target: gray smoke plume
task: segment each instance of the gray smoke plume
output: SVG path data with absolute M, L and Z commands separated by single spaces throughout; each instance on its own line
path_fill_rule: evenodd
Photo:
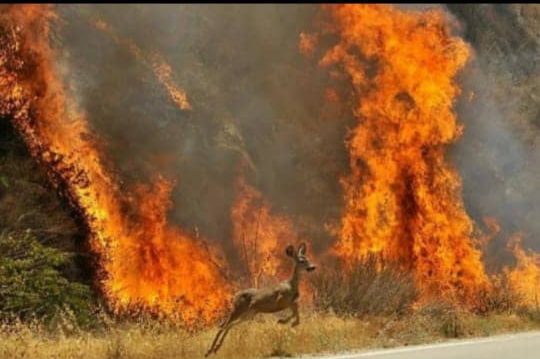
M 461 78 L 464 93 L 457 107 L 460 120 L 465 126 L 464 135 L 453 149 L 452 156 L 462 176 L 464 184 L 464 197 L 468 211 L 480 226 L 484 215 L 500 221 L 502 231 L 489 246 L 491 257 L 501 259 L 508 257 L 505 244 L 513 233 L 522 231 L 526 246 L 540 251 L 540 164 L 539 137 L 540 123 L 540 89 L 538 85 L 540 50 L 540 43 L 533 19 L 536 5 L 498 5 L 449 5 L 450 9 L 463 24 L 463 35 L 472 45 L 475 51 L 468 68 L 462 73 Z M 472 101 L 466 99 L 472 90 L 474 94 Z
M 315 249 L 326 249 L 332 241 L 322 224 L 339 219 L 342 196 L 338 178 L 348 170 L 347 155 L 343 142 L 351 116 L 344 116 L 340 107 L 323 101 L 329 75 L 319 69 L 316 61 L 307 59 L 299 51 L 299 34 L 311 29 L 320 9 L 318 5 L 219 5 L 71 5 L 59 7 L 60 26 L 55 38 L 61 57 L 69 71 L 65 80 L 74 87 L 73 95 L 87 115 L 92 127 L 105 144 L 113 166 L 124 183 L 149 182 L 157 172 L 177 182 L 173 197 L 174 206 L 169 219 L 189 230 L 197 228 L 204 237 L 221 242 L 232 257 L 230 211 L 234 196 L 234 182 L 242 168 L 251 183 L 269 199 L 275 212 L 289 215 L 296 221 L 299 232 L 313 240 Z M 107 23 L 116 37 L 129 40 L 148 56 L 157 52 L 172 66 L 174 83 L 185 90 L 193 107 L 192 111 L 181 111 L 169 98 L 164 87 L 158 83 L 151 67 L 134 54 L 128 45 L 117 44 L 112 35 L 93 26 L 95 18 Z
M 234 182 L 243 167 L 249 181 L 269 199 L 275 212 L 289 215 L 301 233 L 311 238 L 317 251 L 325 250 L 334 240 L 323 225 L 338 223 L 343 203 L 339 178 L 349 172 L 348 157 L 344 142 L 349 127 L 355 124 L 349 107 L 324 101 L 325 92 L 331 81 L 328 74 L 317 66 L 317 56 L 308 59 L 299 52 L 299 34 L 312 30 L 321 15 L 319 5 L 64 5 L 58 7 L 59 18 L 55 41 L 67 71 L 66 80 L 72 87 L 74 96 L 87 114 L 92 127 L 105 144 L 112 164 L 124 184 L 150 181 L 157 172 L 177 182 L 173 197 L 174 206 L 169 219 L 189 230 L 199 229 L 202 235 L 223 245 L 231 259 L 235 258 L 231 243 L 230 209 L 234 198 Z M 521 89 L 537 74 L 538 43 L 515 44 L 516 40 L 531 39 L 518 15 L 501 8 L 473 8 L 452 4 L 449 9 L 464 25 L 463 34 L 477 50 L 475 59 L 461 75 L 465 94 L 458 104 L 459 120 L 466 125 L 464 136 L 453 148 L 451 156 L 463 177 L 466 209 L 480 226 L 484 215 L 500 220 L 506 234 L 520 229 L 529 237 L 528 243 L 539 249 L 540 211 L 538 197 L 540 155 L 537 145 L 539 86 L 534 87 L 530 103 Z M 98 19 L 108 24 L 118 38 L 128 39 L 147 55 L 158 53 L 172 66 L 174 83 L 186 91 L 193 111 L 180 110 L 169 97 L 151 69 L 125 45 L 118 44 L 107 32 L 96 29 L 91 20 Z M 501 238 L 490 251 L 497 256 L 505 241 Z M 524 32 L 517 38 L 512 32 L 517 23 Z M 468 101 L 466 95 L 472 91 L 476 94 L 473 101 Z M 530 105 L 525 114 L 523 104 Z

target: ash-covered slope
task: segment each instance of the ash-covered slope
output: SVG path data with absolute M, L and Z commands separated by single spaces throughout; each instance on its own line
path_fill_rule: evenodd
M 525 242 L 536 250 L 540 249 L 540 225 L 538 219 L 540 215 L 540 131 L 540 41 L 539 34 L 540 6 L 532 4 L 520 5 L 490 4 L 472 5 L 451 4 L 447 6 L 463 25 L 463 35 L 473 46 L 476 53 L 469 70 L 462 74 L 464 90 L 469 91 L 472 101 L 462 100 L 458 108 L 461 120 L 465 125 L 464 136 L 454 150 L 454 158 L 463 177 L 464 185 L 464 197 L 468 209 L 477 221 L 481 222 L 484 215 L 501 221 L 502 231 L 492 245 L 492 250 L 502 255 L 505 242 L 511 234 L 520 231 L 524 234 Z
M 58 8 L 62 26 L 56 32 L 55 43 L 64 61 L 65 81 L 73 86 L 74 95 L 95 131 L 105 144 L 115 167 L 126 184 L 148 181 L 158 172 L 178 182 L 173 194 L 174 207 L 170 213 L 170 220 L 192 231 L 197 228 L 204 237 L 220 242 L 232 254 L 230 211 L 234 198 L 234 184 L 242 166 L 251 183 L 268 197 L 276 212 L 294 217 L 298 227 L 324 249 L 332 240 L 327 232 L 321 230 L 321 223 L 338 220 L 342 196 L 338 179 L 348 168 L 346 150 L 343 143 L 351 116 L 347 108 L 325 100 L 329 75 L 319 69 L 316 61 L 303 57 L 298 47 L 300 33 L 310 29 L 320 8 L 312 5 L 202 6 L 177 5 L 142 6 L 90 5 Z M 171 66 L 174 83 L 186 91 L 192 110 L 178 109 L 152 71 L 152 62 L 157 54 Z

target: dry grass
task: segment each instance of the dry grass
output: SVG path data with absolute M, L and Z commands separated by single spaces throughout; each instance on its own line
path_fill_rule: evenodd
M 527 330 L 540 327 L 540 321 L 534 321 L 530 317 L 513 314 L 494 314 L 482 316 L 463 312 L 452 313 L 453 309 L 436 305 L 418 310 L 404 317 L 370 317 L 362 319 L 339 317 L 314 313 L 303 313 L 301 324 L 296 329 L 277 324 L 275 315 L 261 316 L 249 323 L 243 323 L 232 329 L 216 358 L 261 358 L 275 356 L 288 357 L 311 353 L 325 353 L 414 344 L 439 341 L 454 337 L 484 336 L 503 332 Z M 0 332 L 0 358 L 85 359 L 111 359 L 115 358 L 136 359 L 201 358 L 213 338 L 216 328 L 193 333 L 169 325 L 152 322 L 112 324 L 106 329 L 96 332 L 79 331 L 66 325 L 63 330 L 52 333 L 31 325 L 4 326 Z
M 108 358 L 157 358 L 201 358 L 216 333 L 216 328 L 195 333 L 189 333 L 178 328 L 149 322 L 145 323 L 116 325 L 101 333 L 82 332 L 69 335 L 59 333 L 52 335 L 35 327 L 23 326 L 6 328 L 0 337 L 0 358 L 83 358 L 87 359 Z M 233 328 L 216 358 L 246 358 L 295 355 L 300 353 L 334 351 L 353 348 L 366 347 L 369 343 L 370 325 L 359 321 L 313 315 L 304 318 L 300 326 L 293 329 L 276 323 L 276 318 L 271 315 L 266 317 L 262 316 L 250 323 L 244 323 Z

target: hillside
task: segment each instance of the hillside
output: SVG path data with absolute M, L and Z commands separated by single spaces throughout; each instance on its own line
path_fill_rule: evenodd
M 219 349 L 235 318 L 254 320 L 232 329 L 217 357 L 286 357 L 324 352 L 398 346 L 539 329 L 540 321 L 540 5 L 532 5 L 312 5 L 12 5 L 0 5 L 0 153 L 0 358 L 201 358 L 223 322 L 212 347 Z M 289 319 L 277 321 L 268 308 L 292 311 Z

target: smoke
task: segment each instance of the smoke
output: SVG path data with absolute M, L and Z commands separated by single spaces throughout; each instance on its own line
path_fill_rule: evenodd
M 125 185 L 150 181 L 158 173 L 176 182 L 169 219 L 190 231 L 198 230 L 205 237 L 220 243 L 231 259 L 237 259 L 232 239 L 231 209 L 235 197 L 234 184 L 240 173 L 270 201 L 273 211 L 290 217 L 301 236 L 310 238 L 316 251 L 326 250 L 334 240 L 325 227 L 336 224 L 341 216 L 343 192 L 338 180 L 349 171 L 348 157 L 344 143 L 348 129 L 354 122 L 349 105 L 343 105 L 350 95 L 346 87 L 334 102 L 327 99 L 337 80 L 317 66 L 317 57 L 303 56 L 298 49 L 300 32 L 309 32 L 322 15 L 318 5 L 65 5 L 57 9 L 59 17 L 54 38 L 62 70 L 71 95 L 86 114 L 93 129 L 102 140 L 112 166 Z M 463 178 L 465 203 L 469 213 L 481 228 L 483 215 L 501 220 L 504 232 L 492 245 L 491 254 L 498 258 L 502 255 L 506 236 L 518 230 L 525 232 L 528 244 L 538 249 L 540 232 L 538 191 L 540 155 L 536 150 L 537 127 L 515 120 L 522 114 L 525 95 L 519 92 L 519 85 L 526 81 L 534 59 L 512 57 L 512 46 L 500 46 L 497 54 L 485 50 L 471 34 L 484 31 L 489 26 L 469 20 L 462 15 L 457 17 L 465 23 L 464 34 L 477 49 L 476 58 L 462 74 L 463 95 L 458 105 L 459 120 L 465 124 L 464 135 L 452 151 L 452 158 Z M 186 93 L 193 110 L 180 109 L 157 78 L 151 63 L 157 54 L 171 66 L 173 82 Z M 495 35 L 510 43 L 514 38 L 497 29 Z M 94 26 L 97 19 L 111 27 L 109 32 Z M 526 53 L 532 56 L 535 48 L 528 47 Z M 504 59 L 493 66 L 494 58 Z M 469 101 L 471 91 L 475 99 Z
M 449 6 L 462 23 L 465 38 L 471 42 L 476 51 L 468 69 L 462 75 L 463 95 L 457 109 L 461 121 L 465 126 L 464 136 L 453 150 L 453 158 L 461 173 L 464 185 L 464 197 L 468 211 L 478 224 L 482 226 L 484 216 L 492 217 L 501 223 L 502 231 L 490 244 L 486 258 L 491 269 L 502 262 L 511 259 L 506 249 L 506 243 L 514 232 L 523 232 L 526 246 L 540 251 L 540 187 L 540 153 L 538 149 L 538 125 L 540 88 L 534 84 L 535 73 L 538 73 L 538 45 L 528 33 L 533 27 L 521 16 L 534 9 L 523 6 L 520 10 L 508 5 L 484 5 L 477 7 Z
M 54 39 L 66 84 L 105 148 L 111 164 L 126 188 L 131 184 L 150 182 L 158 173 L 176 182 L 173 197 L 174 207 L 169 214 L 169 219 L 191 232 L 199 231 L 205 238 L 220 243 L 232 261 L 237 258 L 232 239 L 231 209 L 235 198 L 234 184 L 240 173 L 272 203 L 272 211 L 292 217 L 300 236 L 310 238 L 315 250 L 324 251 L 333 241 L 323 225 L 339 220 L 342 197 L 338 178 L 349 169 L 343 140 L 352 117 L 339 104 L 325 101 L 329 75 L 320 70 L 316 62 L 301 55 L 298 47 L 299 35 L 312 27 L 320 12 L 319 5 L 194 6 L 189 5 L 70 5 L 56 8 L 59 16 Z M 193 110 L 183 110 L 176 105 L 154 73 L 151 63 L 157 55 L 171 66 L 173 83 L 186 92 Z

